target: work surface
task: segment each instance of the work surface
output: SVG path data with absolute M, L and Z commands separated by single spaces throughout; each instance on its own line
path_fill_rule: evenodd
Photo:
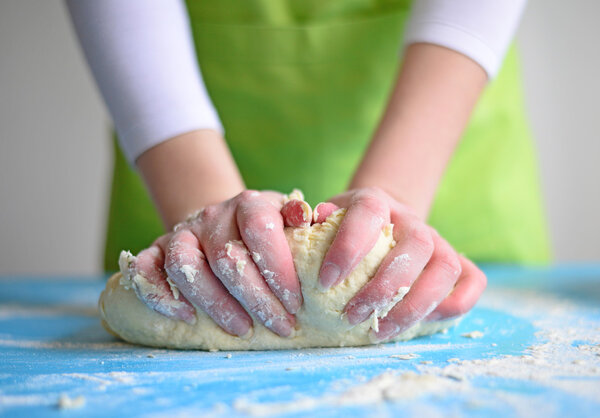
M 491 284 L 479 305 L 455 328 L 441 334 L 407 342 L 355 348 L 311 349 L 292 351 L 230 352 L 179 351 L 145 348 L 123 343 L 108 335 L 100 325 L 95 304 L 104 284 L 104 278 L 0 278 L 0 415 L 15 416 L 65 415 L 74 416 L 243 416 L 247 415 L 332 416 L 336 415 L 417 416 L 596 416 L 600 407 L 600 265 L 573 265 L 546 269 L 489 266 L 485 269 Z

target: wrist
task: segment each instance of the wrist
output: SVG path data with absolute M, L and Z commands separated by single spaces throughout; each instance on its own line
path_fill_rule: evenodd
M 479 65 L 462 54 L 439 46 L 428 44 L 412 44 L 406 49 L 402 68 L 382 119 L 351 183 L 351 187 L 377 186 L 387 191 L 390 195 L 412 207 L 422 219 L 426 219 L 440 181 L 469 118 L 470 113 L 487 81 L 487 75 Z
M 221 134 L 212 130 L 196 130 L 175 137 L 159 144 L 143 153 L 138 159 L 136 163 L 166 228 L 170 229 L 176 224 L 201 207 L 226 200 L 241 192 L 245 187 L 231 155 Z

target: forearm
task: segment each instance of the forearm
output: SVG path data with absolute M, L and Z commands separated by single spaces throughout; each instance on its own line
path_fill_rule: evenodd
M 406 50 L 403 64 L 386 110 L 372 141 L 350 184 L 350 188 L 378 186 L 399 200 L 411 206 L 422 218 L 426 218 L 439 182 L 466 125 L 472 110 L 487 81 L 487 76 L 482 67 L 464 55 L 446 48 L 430 44 L 418 43 L 409 46 Z
M 138 159 L 136 163 L 167 229 L 171 228 L 195 210 L 204 206 L 226 200 L 241 192 L 244 188 L 244 183 L 223 138 L 218 132 L 211 130 L 196 130 L 178 136 L 162 143 L 144 152 Z

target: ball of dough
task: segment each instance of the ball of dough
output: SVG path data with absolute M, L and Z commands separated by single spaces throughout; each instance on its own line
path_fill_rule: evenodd
M 381 262 L 395 244 L 392 234 L 392 224 L 385 227 L 374 247 L 353 272 L 340 284 L 324 292 L 318 286 L 318 274 L 322 261 L 335 236 L 345 211 L 341 209 L 333 213 L 324 223 L 302 228 L 286 228 L 285 233 L 290 246 L 305 302 L 296 315 L 297 322 L 295 335 L 291 338 L 279 337 L 254 319 L 254 334 L 247 340 L 227 334 L 213 322 L 211 318 L 197 307 L 197 322 L 191 325 L 181 321 L 170 319 L 145 306 L 136 296 L 134 290 L 123 284 L 120 272 L 110 278 L 100 297 L 99 306 L 103 324 L 110 332 L 132 343 L 158 347 L 211 350 L 252 350 L 315 347 L 356 346 L 373 344 L 369 337 L 369 328 L 377 326 L 378 317 L 385 315 L 402 297 L 409 289 L 402 288 L 389 306 L 373 314 L 371 319 L 352 327 L 342 315 L 343 310 L 348 301 L 372 278 Z M 393 339 L 392 341 L 405 340 L 442 331 L 453 325 L 455 320 L 450 321 L 419 323 Z

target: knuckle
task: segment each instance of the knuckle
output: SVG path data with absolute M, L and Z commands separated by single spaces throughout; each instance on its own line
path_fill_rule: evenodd
M 252 190 L 248 189 L 241 192 L 237 197 L 237 199 L 241 202 L 248 202 L 259 195 L 260 194 L 256 190 Z
M 384 199 L 377 193 L 369 190 L 363 192 L 357 196 L 356 203 L 361 205 L 366 210 L 370 213 L 380 216 L 385 213 L 386 207 L 386 203 Z
M 168 242 L 171 236 L 171 233 L 167 234 L 166 234 L 159 237 L 152 243 L 152 246 L 156 246 L 160 248 L 164 248 Z
M 201 214 L 202 220 L 206 222 L 210 222 L 218 217 L 221 211 L 218 205 L 210 205 L 206 207 L 205 207 Z
M 267 224 L 275 223 L 271 216 L 263 213 L 258 213 L 243 222 L 245 223 L 244 228 L 252 230 L 255 233 L 265 230 Z
M 262 298 L 260 298 L 250 303 L 248 308 L 251 312 L 255 313 L 262 322 L 268 321 L 268 313 L 271 312 L 270 305 L 268 301 Z
M 379 199 L 384 200 L 387 195 L 385 191 L 379 187 L 375 186 L 370 186 L 364 188 L 360 190 L 358 194 L 360 195 L 377 197 Z
M 450 275 L 456 278 L 460 277 L 461 267 L 462 269 L 460 262 L 458 258 L 453 252 L 446 249 L 440 249 L 437 254 L 435 263 L 437 267 L 438 267 Z
M 418 249 L 427 254 L 430 255 L 433 253 L 434 247 L 433 239 L 431 233 L 428 228 L 427 225 L 419 221 L 413 221 L 410 225 L 407 235 L 407 239 Z

